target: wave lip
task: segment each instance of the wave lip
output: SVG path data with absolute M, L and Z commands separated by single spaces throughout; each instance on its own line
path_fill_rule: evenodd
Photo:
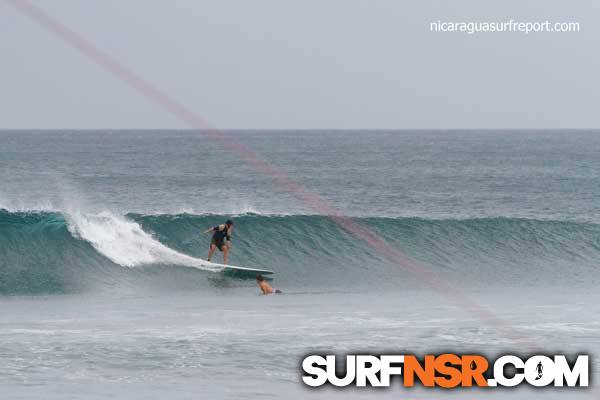
M 88 242 L 101 254 L 120 266 L 131 267 L 147 264 L 162 264 L 187 266 L 214 272 L 221 271 L 223 267 L 218 267 L 208 262 L 176 251 L 164 245 L 143 230 L 139 224 L 127 219 L 108 212 L 102 212 L 98 214 L 69 214 L 67 218 L 69 231 L 76 237 Z
M 141 281 L 148 280 L 141 269 L 134 274 L 126 272 L 145 265 L 181 266 L 218 273 L 222 267 L 173 249 L 154 238 L 152 234 L 144 231 L 139 224 L 129 219 L 106 212 L 97 213 L 15 212 L 0 209 L 0 294 L 27 294 L 72 293 L 98 288 L 130 287 Z

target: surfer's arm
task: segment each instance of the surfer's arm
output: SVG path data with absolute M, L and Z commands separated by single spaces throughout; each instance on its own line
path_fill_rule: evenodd
M 216 228 L 212 227 L 203 232 L 204 234 L 214 231 L 214 229 Z

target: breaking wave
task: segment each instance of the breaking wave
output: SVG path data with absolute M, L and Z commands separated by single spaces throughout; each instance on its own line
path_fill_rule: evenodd
M 229 280 L 218 278 L 221 268 L 205 261 L 209 237 L 201 234 L 206 228 L 223 222 L 228 216 L 210 215 L 156 215 L 100 213 L 18 212 L 0 210 L 0 294 L 65 293 L 88 290 L 92 287 L 137 289 L 141 285 L 173 287 L 185 286 L 210 288 L 231 286 Z M 412 257 L 426 263 L 449 279 L 476 284 L 549 284 L 567 281 L 584 284 L 597 282 L 597 266 L 600 259 L 600 224 L 506 218 L 487 218 L 456 220 L 439 220 L 416 218 L 355 218 L 356 222 L 367 226 L 385 239 L 388 243 Z M 365 243 L 346 232 L 326 216 L 306 215 L 271 216 L 248 214 L 235 217 L 236 222 L 231 263 L 248 267 L 273 269 L 278 282 L 293 287 L 319 284 L 326 288 L 357 287 L 362 283 L 414 288 L 418 284 L 402 266 L 394 265 Z

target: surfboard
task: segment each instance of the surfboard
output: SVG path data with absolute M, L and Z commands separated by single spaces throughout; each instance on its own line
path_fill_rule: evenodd
M 255 274 L 267 275 L 274 274 L 274 272 L 270 270 L 260 269 L 249 268 L 230 265 L 219 264 L 210 262 L 214 265 L 223 268 L 221 272 L 225 273 L 244 274 L 250 274 L 257 275 Z
M 226 265 L 224 270 L 222 271 L 225 272 L 231 272 L 255 274 L 260 274 L 267 275 L 274 274 L 274 272 L 269 270 L 257 269 L 242 267 L 227 265 Z

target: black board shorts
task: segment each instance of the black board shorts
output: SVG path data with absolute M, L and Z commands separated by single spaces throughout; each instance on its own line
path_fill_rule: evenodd
M 223 247 L 225 246 L 225 241 L 223 240 L 218 240 L 213 237 L 211 240 L 211 246 L 214 245 L 221 251 L 223 251 Z

